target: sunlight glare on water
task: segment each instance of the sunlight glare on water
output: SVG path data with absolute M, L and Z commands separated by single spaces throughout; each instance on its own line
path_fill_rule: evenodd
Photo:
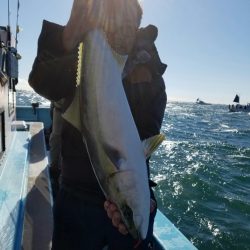
M 189 103 L 172 102 L 168 103 L 161 131 L 167 136 L 165 140 L 151 159 L 151 177 L 158 184 L 155 190 L 159 208 L 194 244 L 199 250 L 222 249 L 238 249 L 243 250 L 250 249 L 250 116 L 246 113 L 229 113 L 226 105 L 200 105 Z

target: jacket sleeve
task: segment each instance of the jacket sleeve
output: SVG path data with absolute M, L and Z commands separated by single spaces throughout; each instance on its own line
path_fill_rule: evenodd
M 150 59 L 146 62 L 137 62 L 139 63 L 134 65 L 133 69 L 129 75 L 123 79 L 124 86 L 130 106 L 132 114 L 136 124 L 141 140 L 155 135 L 160 133 L 160 131 L 164 115 L 166 105 L 167 101 L 167 96 L 165 90 L 165 84 L 164 80 L 162 76 L 166 69 L 167 65 L 163 63 L 160 58 L 155 44 L 150 42 L 148 44 L 147 51 L 150 55 Z M 145 80 L 145 76 L 148 71 L 151 75 L 151 79 L 149 81 Z M 132 53 L 128 60 L 126 64 L 129 64 L 131 59 L 133 61 L 134 54 Z M 135 70 L 140 67 L 143 67 L 144 71 L 138 70 Z M 139 74 L 135 77 L 134 76 L 135 74 Z M 143 47 L 144 50 L 147 47 Z M 135 49 L 135 55 L 137 52 Z
M 158 134 L 159 134 L 164 116 L 167 100 L 167 96 L 165 90 L 165 84 L 163 78 L 160 76 L 149 83 L 147 82 L 136 83 L 124 82 L 124 88 L 127 96 L 131 111 L 141 139 L 142 140 Z
M 59 99 L 71 96 L 72 97 L 74 93 L 76 80 L 77 58 L 77 48 L 69 53 L 65 53 L 62 43 L 62 33 L 64 27 L 44 20 L 41 33 L 39 37 L 38 42 L 37 56 L 33 64 L 32 70 L 29 76 L 29 84 L 37 93 L 46 98 L 53 101 L 58 101 Z

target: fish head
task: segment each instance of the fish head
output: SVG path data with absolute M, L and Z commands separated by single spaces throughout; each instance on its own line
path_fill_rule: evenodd
M 134 172 L 129 170 L 124 170 L 115 172 L 109 179 L 110 185 L 110 199 L 115 202 L 121 214 L 122 219 L 127 228 L 127 229 L 134 239 L 145 239 L 147 234 L 149 218 L 150 198 L 145 196 L 143 190 L 138 189 L 138 184 L 134 176 Z

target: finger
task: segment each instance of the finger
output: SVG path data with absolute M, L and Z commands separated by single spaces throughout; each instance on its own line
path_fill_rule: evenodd
M 111 210 L 109 211 L 114 212 L 118 210 L 117 206 L 113 203 L 109 203 L 111 204 L 109 205 L 108 210 Z
M 107 200 L 104 202 L 104 209 L 107 211 L 114 212 L 114 211 L 118 210 L 116 205 L 113 203 Z
M 111 203 L 110 202 L 106 200 L 104 203 L 104 209 L 107 211 Z
M 113 218 L 113 214 L 114 212 L 109 209 L 106 211 L 109 218 L 112 219 Z
M 118 225 L 121 224 L 121 216 L 119 212 L 114 212 L 112 216 L 112 224 L 116 227 L 120 226 Z
M 124 235 L 128 234 L 128 231 L 126 227 L 123 223 L 121 223 L 118 225 L 118 229 L 120 233 Z

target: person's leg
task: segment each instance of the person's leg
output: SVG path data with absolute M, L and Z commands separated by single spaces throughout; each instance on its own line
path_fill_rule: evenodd
M 122 235 L 112 224 L 111 220 L 108 217 L 107 219 L 107 224 L 106 235 L 108 243 L 108 250 L 118 250 L 116 249 L 123 250 L 132 250 L 134 246 L 134 241 L 132 237 L 128 234 L 129 235 Z
M 53 108 L 53 116 L 52 131 L 50 135 L 49 141 L 50 151 L 50 163 L 49 170 L 50 174 L 53 197 L 55 199 L 59 189 L 59 179 L 61 171 L 61 138 L 62 122 L 61 113 L 55 108 Z
M 102 250 L 105 245 L 104 236 L 103 218 L 105 212 L 103 208 L 95 205 L 90 205 L 85 202 L 77 197 L 75 197 L 68 193 L 64 190 L 60 190 L 58 194 L 54 209 L 54 228 L 52 246 L 52 250 Z
M 60 169 L 61 165 L 61 140 L 62 122 L 63 124 L 62 119 L 60 111 L 55 108 L 53 110 L 53 116 L 52 131 L 50 135 L 49 143 L 50 149 L 50 167 L 53 168 Z

